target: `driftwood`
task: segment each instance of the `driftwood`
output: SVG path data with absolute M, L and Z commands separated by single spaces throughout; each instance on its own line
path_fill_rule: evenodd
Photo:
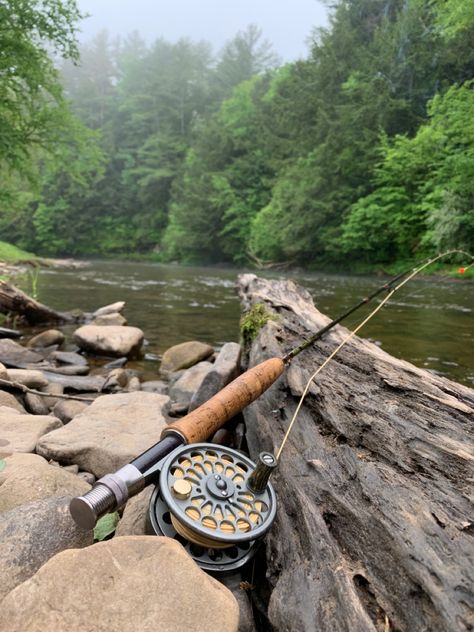
M 320 374 L 311 387 L 273 480 L 279 501 L 277 519 L 266 539 L 267 578 L 270 590 L 267 629 L 296 632 L 390 632 L 438 632 L 474 630 L 474 520 L 469 495 L 473 481 L 474 451 L 472 447 L 474 391 L 394 358 L 368 342 L 356 337 Z M 250 351 L 249 366 L 273 356 L 281 356 L 329 321 L 315 309 L 309 294 L 290 281 L 266 281 L 244 274 L 238 284 L 244 309 L 261 302 L 278 318 L 264 325 Z M 348 330 L 338 326 L 315 346 L 298 356 L 278 382 L 245 411 L 248 440 L 253 458 L 261 450 L 277 451 L 307 379 L 344 337 Z
M 58 312 L 38 302 L 13 285 L 4 281 L 0 281 L 0 313 L 18 315 L 27 323 L 31 325 L 50 323 L 62 323 L 73 322 L 75 319 L 71 314 Z

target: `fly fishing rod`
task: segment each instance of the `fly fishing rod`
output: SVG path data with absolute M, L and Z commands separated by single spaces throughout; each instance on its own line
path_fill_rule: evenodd
M 100 517 L 125 505 L 128 499 L 152 483 L 157 483 L 150 505 L 150 519 L 155 533 L 181 537 L 199 563 L 210 570 L 227 570 L 245 562 L 254 543 L 268 531 L 276 514 L 276 496 L 269 479 L 277 464 L 312 380 L 353 336 L 377 313 L 398 290 L 428 266 L 442 258 L 455 253 L 461 253 L 474 261 L 472 256 L 462 251 L 453 250 L 428 259 L 394 277 L 281 358 L 270 358 L 245 372 L 197 409 L 165 428 L 160 441 L 113 474 L 108 474 L 97 481 L 89 492 L 72 500 L 70 506 L 71 515 L 78 524 L 86 529 L 92 529 Z M 339 345 L 309 379 L 277 454 L 261 453 L 256 464 L 236 450 L 204 442 L 229 420 L 260 396 L 280 377 L 291 360 L 343 320 L 385 291 L 387 295 L 377 306 Z

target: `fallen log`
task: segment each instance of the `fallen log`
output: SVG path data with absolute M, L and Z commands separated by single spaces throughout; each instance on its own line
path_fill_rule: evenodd
M 51 323 L 61 323 L 74 322 L 75 318 L 71 314 L 58 312 L 40 303 L 13 285 L 4 281 L 0 281 L 0 312 L 6 314 L 12 314 L 21 317 L 27 324 L 32 325 Z
M 266 539 L 266 574 L 269 586 L 268 629 L 282 631 L 435 632 L 474 630 L 474 584 L 473 509 L 469 498 L 473 480 L 474 451 L 473 446 L 474 391 L 392 357 L 371 343 L 355 337 L 320 373 L 310 389 L 273 479 L 279 503 L 276 521 Z M 260 302 L 277 319 L 268 321 L 249 349 L 249 367 L 275 355 L 280 357 L 330 321 L 315 308 L 308 293 L 289 280 L 263 280 L 251 275 L 240 276 L 239 291 L 244 311 Z M 263 449 L 276 453 L 308 378 L 349 332 L 340 326 L 293 360 L 286 372 L 272 387 L 244 411 L 249 446 L 253 458 Z

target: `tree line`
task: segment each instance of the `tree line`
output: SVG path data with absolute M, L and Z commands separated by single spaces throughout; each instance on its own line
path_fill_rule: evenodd
M 474 4 L 456 0 L 340 0 L 332 4 L 329 27 L 314 31 L 308 58 L 282 65 L 256 25 L 238 33 L 216 56 L 208 43 L 183 39 L 172 44 L 161 38 L 147 45 L 136 32 L 124 39 L 112 39 L 105 31 L 78 49 L 74 34 L 80 15 L 73 0 L 24 3 L 12 0 L 1 5 L 0 54 L 0 236 L 22 247 L 45 255 L 150 255 L 164 261 L 243 264 L 276 262 L 312 267 L 361 268 L 405 262 L 445 248 L 474 248 Z

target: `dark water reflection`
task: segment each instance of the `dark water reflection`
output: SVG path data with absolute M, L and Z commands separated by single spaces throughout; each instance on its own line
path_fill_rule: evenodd
M 147 339 L 146 360 L 139 366 L 148 376 L 156 371 L 158 357 L 170 346 L 187 340 L 198 339 L 218 347 L 225 342 L 238 339 L 239 304 L 235 289 L 237 270 L 111 261 L 97 261 L 80 270 L 60 269 L 41 270 L 38 281 L 38 299 L 59 310 L 81 309 L 87 311 L 118 300 L 125 300 L 127 304 L 125 314 L 130 324 L 143 328 Z M 470 386 L 474 386 L 474 282 L 462 280 L 415 279 L 398 293 L 384 309 L 360 332 L 391 354 Z M 319 274 L 290 274 L 310 291 L 318 308 L 333 318 L 382 284 L 383 279 L 376 277 L 354 277 Z M 359 311 L 345 324 L 351 328 L 363 318 Z M 26 278 L 23 287 L 28 291 L 28 282 Z M 267 276 L 282 276 L 274 274 L 261 274 Z

